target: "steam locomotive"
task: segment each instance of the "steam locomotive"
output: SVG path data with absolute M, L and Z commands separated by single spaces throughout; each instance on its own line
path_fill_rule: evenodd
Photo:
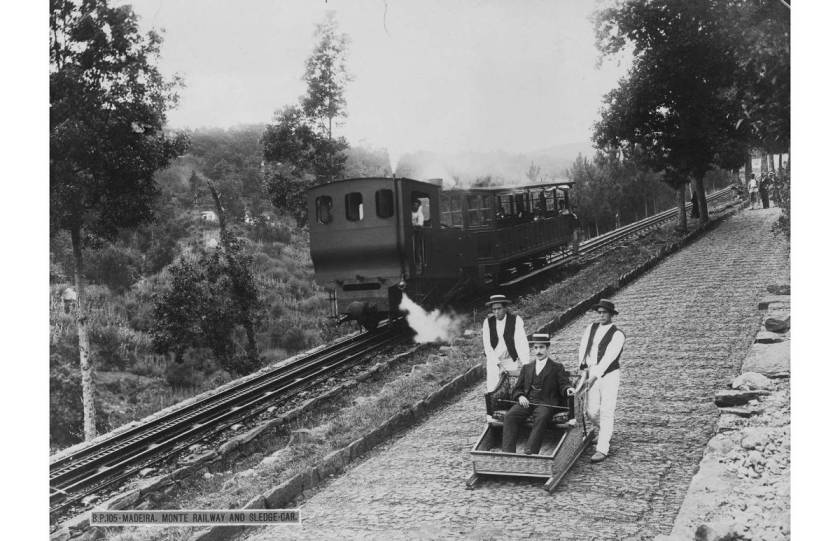
M 424 306 L 437 306 L 449 302 L 465 291 L 493 287 L 529 269 L 545 264 L 547 255 L 562 250 L 573 250 L 576 245 L 578 220 L 569 207 L 570 182 L 520 186 L 443 190 L 441 180 L 422 181 L 405 178 L 349 178 L 312 188 L 307 193 L 310 222 L 310 247 L 316 281 L 328 290 L 335 317 L 359 321 L 366 329 L 375 328 L 382 319 L 398 315 L 403 292 Z

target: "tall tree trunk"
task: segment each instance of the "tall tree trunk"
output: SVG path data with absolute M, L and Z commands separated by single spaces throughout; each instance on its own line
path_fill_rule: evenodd
M 744 182 L 744 186 L 748 185 L 750 178 L 753 172 L 752 165 L 752 153 L 749 151 L 747 151 L 744 169 L 745 169 Z
M 769 171 L 774 172 L 775 172 L 774 153 L 773 155 L 772 153 L 768 155 L 768 167 Z
M 696 196 L 698 207 L 698 216 L 700 220 L 700 223 L 705 223 L 709 221 L 708 209 L 703 178 L 698 175 L 691 175 L 690 179 L 692 188 L 697 197 Z
M 685 201 L 685 195 L 686 189 L 685 184 L 680 184 L 675 191 L 676 200 L 678 211 L 678 222 L 677 231 L 682 232 L 687 232 L 687 221 Z
M 760 171 L 762 175 L 767 173 L 769 169 L 768 168 L 768 156 L 766 152 L 762 151 L 761 156 L 761 164 Z
M 90 346 L 87 325 L 87 315 L 86 298 L 82 274 L 83 265 L 82 256 L 81 235 L 80 228 L 74 227 L 71 231 L 71 237 L 74 260 L 74 280 L 77 293 L 76 322 L 79 347 L 80 371 L 81 375 L 84 435 L 86 441 L 94 439 L 96 435 L 93 370 L 90 360 Z

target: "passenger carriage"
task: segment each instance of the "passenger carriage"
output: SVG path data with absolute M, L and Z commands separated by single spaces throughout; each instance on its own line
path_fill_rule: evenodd
M 519 476 L 546 479 L 543 489 L 553 492 L 564 477 L 594 438 L 594 431 L 586 424 L 585 413 L 588 388 L 584 380 L 579 381 L 575 395 L 569 398 L 564 406 L 552 406 L 556 412 L 545 431 L 539 454 L 525 455 L 523 451 L 533 420 L 528 420 L 525 429 L 520 430 L 516 453 L 501 452 L 501 447 L 504 415 L 515 402 L 511 399 L 516 377 L 504 372 L 495 390 L 485 394 L 487 414 L 493 418 L 486 426 L 470 453 L 474 473 L 467 482 L 467 488 L 473 488 L 481 479 L 494 476 Z
M 544 263 L 546 255 L 561 250 L 571 250 L 575 244 L 578 221 L 569 206 L 570 182 L 508 187 L 444 190 L 440 182 L 385 177 L 349 179 L 314 187 L 308 191 L 308 208 L 310 219 L 310 247 L 316 281 L 330 292 L 334 315 L 359 321 L 370 329 L 382 319 L 399 314 L 399 303 L 404 290 L 413 299 L 428 306 L 449 302 L 463 291 L 491 286 Z M 417 229 L 411 223 L 411 204 L 414 199 L 421 202 L 425 224 Z

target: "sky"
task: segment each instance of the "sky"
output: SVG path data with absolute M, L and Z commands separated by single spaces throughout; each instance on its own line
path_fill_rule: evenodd
M 338 132 L 352 143 L 387 148 L 391 155 L 418 150 L 445 152 L 506 150 L 512 152 L 527 152 L 566 143 L 589 141 L 603 94 L 614 87 L 628 63 L 605 62 L 599 70 L 591 16 L 596 6 L 595 0 L 535 0 L 521 3 L 504 0 L 335 0 L 331 1 L 273 0 L 135 0 L 130 3 L 140 18 L 141 27 L 165 30 L 159 66 L 164 75 L 180 74 L 186 82 L 179 107 L 168 114 L 171 127 L 233 126 L 239 124 L 271 122 L 274 111 L 296 102 L 304 94 L 303 67 L 315 44 L 314 29 L 329 9 L 335 11 L 340 31 L 349 35 L 348 71 L 354 76 L 346 91 L 348 118 Z

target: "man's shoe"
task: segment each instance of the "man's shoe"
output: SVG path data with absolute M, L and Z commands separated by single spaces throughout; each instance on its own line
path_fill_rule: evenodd
M 607 458 L 606 454 L 599 452 L 597 452 L 591 456 L 590 461 L 590 462 L 594 463 L 598 463 L 603 461 Z

